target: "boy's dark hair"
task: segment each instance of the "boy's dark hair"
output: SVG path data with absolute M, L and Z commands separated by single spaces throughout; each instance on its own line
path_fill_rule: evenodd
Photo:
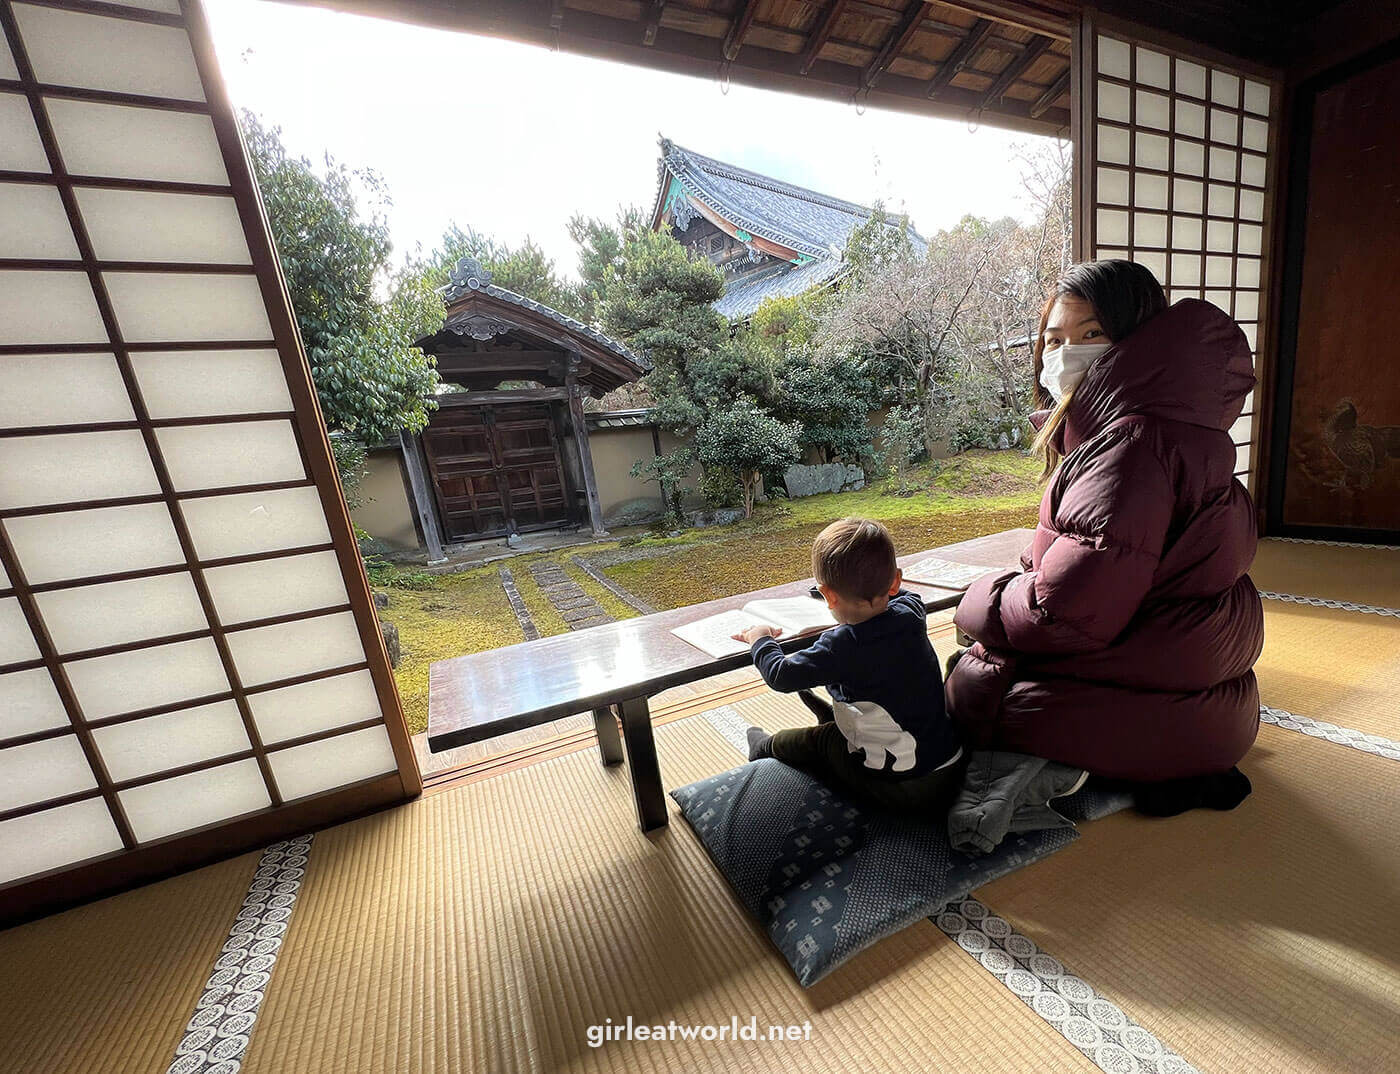
M 896 555 L 893 541 L 887 529 L 877 521 L 855 518 L 846 518 L 830 524 L 815 538 L 812 554 L 812 570 L 817 581 L 830 587 L 844 597 L 872 601 L 888 593 L 896 572 Z

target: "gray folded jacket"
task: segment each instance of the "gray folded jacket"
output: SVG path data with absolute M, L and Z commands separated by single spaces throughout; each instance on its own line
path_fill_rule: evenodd
M 1007 833 L 1073 826 L 1072 822 L 1055 811 L 1050 804 L 1051 799 L 1065 796 L 1079 789 L 1087 775 L 1085 770 L 1024 754 L 1000 751 L 973 751 L 966 769 L 962 787 L 948 815 L 948 833 L 953 848 L 971 854 L 987 853 L 996 848 Z

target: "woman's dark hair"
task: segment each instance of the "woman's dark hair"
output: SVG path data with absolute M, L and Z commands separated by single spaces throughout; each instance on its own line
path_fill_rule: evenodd
M 1037 408 L 1054 407 L 1053 412 L 1042 426 L 1034 442 L 1034 448 L 1043 458 L 1042 481 L 1052 473 L 1061 457 L 1051 441 L 1063 421 L 1073 394 L 1071 390 L 1056 404 L 1040 383 L 1045 345 L 1044 335 L 1050 312 L 1058 298 L 1072 296 L 1090 303 L 1110 343 L 1119 343 L 1145 322 L 1167 308 L 1167 298 L 1160 283 L 1146 267 L 1128 260 L 1114 259 L 1073 264 L 1052 288 L 1042 308 L 1038 334 L 1033 344 L 1033 400 Z

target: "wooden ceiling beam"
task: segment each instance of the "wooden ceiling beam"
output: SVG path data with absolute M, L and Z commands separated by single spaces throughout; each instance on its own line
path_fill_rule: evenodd
M 1025 52 L 1010 61 L 983 96 L 979 107 L 983 108 L 995 101 L 999 100 L 1021 75 L 1047 51 L 1052 43 L 1048 37 L 1036 36 L 1029 44 Z
M 992 20 L 981 18 L 969 29 L 968 34 L 941 65 L 938 71 L 928 83 L 926 89 L 926 98 L 933 99 L 948 86 L 954 76 L 968 65 L 982 46 L 995 25 Z
M 861 85 L 867 89 L 875 85 L 893 60 L 899 56 L 923 22 L 931 5 L 923 0 L 917 0 L 906 7 L 902 21 L 898 24 L 877 55 L 863 71 L 861 77 Z
M 838 20 L 846 7 L 847 0 L 833 0 L 819 26 L 810 38 L 799 67 L 799 74 L 805 75 L 809 72 L 819 53 L 830 37 Z
M 643 44 L 649 48 L 654 45 L 663 12 L 666 6 L 666 0 L 653 0 L 649 5 L 643 39 Z
M 1055 101 L 1068 92 L 1071 78 L 1071 71 L 1068 66 L 1055 82 L 1031 105 L 1029 112 L 1030 118 L 1039 118 Z
M 725 38 L 723 46 L 723 56 L 728 61 L 733 61 L 739 53 L 757 10 L 759 0 L 740 0 Z

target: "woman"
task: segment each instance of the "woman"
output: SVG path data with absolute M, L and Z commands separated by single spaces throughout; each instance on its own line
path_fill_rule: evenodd
M 1240 328 L 1215 306 L 1190 298 L 1168 308 L 1161 287 L 1146 268 L 1122 260 L 1075 265 L 1058 283 L 1043 312 L 1035 346 L 1036 400 L 1054 407 L 1033 417 L 1047 482 L 1033 544 L 1022 557 L 1023 569 L 985 576 L 968 589 L 954 622 L 978 643 L 959 656 L 945 684 L 949 710 L 972 745 L 1028 753 L 1087 769 L 1094 776 L 1174 787 L 1174 799 L 1193 794 L 1232 805 L 1248 793 L 1248 781 L 1234 768 L 1256 739 L 1260 700 L 1252 667 L 1263 648 L 1261 599 L 1247 574 L 1257 540 L 1253 503 L 1233 474 L 1236 455 L 1228 432 L 1255 382 L 1249 346 Z

